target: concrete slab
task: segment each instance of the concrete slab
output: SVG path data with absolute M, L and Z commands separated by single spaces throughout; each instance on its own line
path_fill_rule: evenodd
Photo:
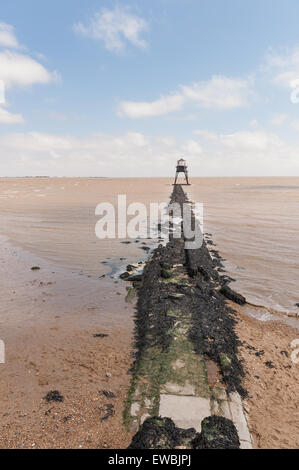
M 147 408 L 151 408 L 153 405 L 152 401 L 150 399 L 146 398 L 144 402 L 144 406 Z
M 242 401 L 240 396 L 239 393 L 235 392 L 229 394 L 229 401 L 230 401 L 237 404 L 237 405 L 242 406 Z
M 212 401 L 211 399 L 211 403 L 212 415 L 215 415 L 224 417 L 228 419 L 231 419 L 231 415 L 229 405 L 227 400 L 221 401 L 220 403 L 214 400 Z
M 173 364 L 172 362 L 172 366 L 175 370 L 184 368 L 185 366 L 185 362 L 180 359 L 177 359 Z
M 217 387 L 218 388 L 213 388 L 214 393 L 217 399 L 223 401 L 228 401 L 228 396 L 225 388 L 221 388 Z
M 160 404 L 159 415 L 162 417 L 168 417 L 172 419 L 177 426 L 185 429 L 194 428 L 199 432 L 201 431 L 201 423 L 203 419 L 211 415 L 210 400 L 204 398 L 189 396 L 182 396 L 161 394 L 160 399 Z
M 143 416 L 142 414 L 140 421 L 140 425 L 142 425 L 146 419 L 150 418 L 151 416 L 148 414 L 144 414 Z
M 194 396 L 195 394 L 195 387 L 189 383 L 185 383 L 187 384 L 181 385 L 174 383 L 169 382 L 167 383 L 161 387 L 162 392 L 177 395 L 190 396 Z
M 246 441 L 251 442 L 251 438 L 248 427 L 246 419 L 244 415 L 242 404 L 241 405 L 234 402 L 230 402 L 229 405 L 231 413 L 233 423 L 234 423 L 238 432 L 239 437 L 240 441 Z
M 136 402 L 132 404 L 131 407 L 131 416 L 137 416 L 139 412 L 140 408 L 140 407 L 139 403 L 136 403 Z
M 249 449 L 251 450 L 253 447 L 251 443 L 252 442 L 244 441 L 240 441 L 240 449 L 244 450 Z

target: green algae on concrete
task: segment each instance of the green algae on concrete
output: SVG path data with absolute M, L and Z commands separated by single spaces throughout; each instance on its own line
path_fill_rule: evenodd
M 160 394 L 169 391 L 170 387 L 172 395 L 185 393 L 206 398 L 210 398 L 211 392 L 208 382 L 204 357 L 195 353 L 193 345 L 188 338 L 188 332 L 191 326 L 191 313 L 180 311 L 180 309 L 167 310 L 167 315 L 175 319 L 174 327 L 167 331 L 171 338 L 170 344 L 167 350 L 163 352 L 160 347 L 153 347 L 147 348 L 139 359 L 131 383 L 131 387 L 128 396 L 126 408 L 124 414 L 125 424 L 130 428 L 132 424 L 137 422 L 140 427 L 143 416 L 157 416 L 159 411 L 159 406 Z M 185 367 L 175 367 L 178 361 L 182 361 Z

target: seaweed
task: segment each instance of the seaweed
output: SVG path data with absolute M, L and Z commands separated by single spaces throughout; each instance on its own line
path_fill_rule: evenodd
M 130 415 L 130 408 L 136 401 L 143 406 L 145 398 L 149 398 L 152 404 L 146 411 L 152 416 L 157 415 L 159 410 L 159 399 L 161 387 L 168 378 L 169 360 L 177 360 L 176 354 L 182 354 L 179 350 L 174 351 L 174 343 L 185 348 L 191 348 L 198 359 L 203 361 L 203 369 L 201 379 L 201 387 L 208 387 L 204 379 L 204 358 L 214 361 L 219 368 L 228 393 L 237 391 L 243 398 L 248 395 L 241 382 L 245 374 L 241 362 L 238 357 L 238 350 L 240 343 L 234 329 L 236 322 L 236 312 L 228 306 L 224 297 L 220 292 L 233 279 L 220 275 L 217 270 L 222 267 L 221 256 L 213 249 L 213 259 L 204 240 L 200 248 L 189 250 L 185 249 L 185 238 L 175 238 L 170 234 L 169 241 L 165 246 L 159 245 L 152 253 L 150 259 L 146 262 L 138 292 L 138 298 L 136 307 L 134 336 L 135 342 L 134 362 L 131 368 L 132 378 L 128 401 L 123 415 L 127 424 L 138 423 L 143 409 L 135 418 Z M 152 448 L 145 445 L 174 445 L 173 432 L 173 428 L 169 421 L 163 421 L 167 429 L 160 437 L 161 421 L 146 420 L 139 432 L 138 436 L 131 445 L 142 445 L 146 447 L 130 447 L 134 448 Z M 180 185 L 176 185 L 172 193 L 170 203 L 176 202 L 182 205 L 189 200 Z M 192 369 L 187 363 L 185 370 L 191 375 L 185 378 L 191 379 L 195 385 Z M 230 429 L 228 424 L 220 420 L 217 427 Z M 190 350 L 187 355 L 187 361 L 193 361 Z M 145 430 L 149 432 L 150 438 L 144 437 Z
M 53 402 L 62 402 L 64 401 L 64 397 L 61 395 L 59 391 L 55 390 L 53 391 L 49 391 L 45 397 L 44 398 L 48 403 Z
M 200 435 L 193 442 L 194 448 L 199 449 L 240 449 L 240 444 L 238 434 L 235 426 L 232 421 L 226 418 L 218 416 L 212 416 L 205 418 L 202 422 L 202 430 Z
M 196 437 L 196 433 L 195 429 L 191 428 L 187 430 L 177 428 L 170 418 L 153 417 L 146 420 L 143 424 L 140 429 L 135 435 L 128 449 L 173 449 L 181 446 L 185 447 L 188 442 L 191 443 Z

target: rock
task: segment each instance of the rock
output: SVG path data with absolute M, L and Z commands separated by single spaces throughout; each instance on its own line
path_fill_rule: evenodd
M 283 351 L 280 351 L 281 354 L 288 358 L 289 356 L 288 352 L 285 350 L 281 350 Z
M 137 274 L 135 275 L 130 275 L 126 280 L 130 282 L 138 282 L 142 281 L 142 274 Z
M 122 273 L 119 277 L 121 278 L 119 279 L 126 280 L 127 280 L 130 275 L 129 272 L 125 271 L 127 272 Z
M 299 303 L 296 303 L 295 306 L 298 307 L 299 307 Z
M 110 417 L 114 415 L 115 413 L 114 409 L 114 405 L 112 404 L 107 404 L 98 410 L 100 411 L 102 415 L 100 419 L 101 422 L 108 419 Z
M 96 338 L 105 338 L 109 336 L 108 334 L 94 334 L 93 337 Z
M 267 361 L 266 363 L 265 361 L 265 364 L 268 368 L 273 369 L 275 368 L 275 366 L 271 361 Z
M 114 393 L 112 391 L 102 390 L 99 392 L 104 395 L 106 398 L 110 398 L 111 399 L 116 397 Z
M 168 298 L 175 300 L 180 299 L 184 297 L 184 294 L 174 293 L 170 293 L 169 295 L 168 293 Z
M 141 246 L 143 247 L 138 247 L 141 249 L 147 252 L 151 251 L 150 250 L 150 248 L 146 246 Z
M 37 271 L 41 269 L 41 268 L 37 266 L 34 266 L 32 267 L 31 268 L 32 271 Z
M 230 300 L 240 305 L 243 305 L 247 303 L 246 298 L 240 294 L 239 294 L 232 290 L 229 286 L 225 285 L 220 289 L 220 293 L 225 297 Z
M 260 357 L 264 355 L 265 354 L 263 350 L 259 351 L 258 351 L 254 354 L 258 357 Z
M 133 265 L 129 264 L 126 269 L 128 271 L 126 272 L 130 272 L 134 271 L 135 267 Z

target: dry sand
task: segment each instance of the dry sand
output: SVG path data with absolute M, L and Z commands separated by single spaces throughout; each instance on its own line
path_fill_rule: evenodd
M 243 345 L 240 349 L 240 356 L 243 360 L 246 373 L 245 386 L 249 393 L 247 404 L 250 431 L 254 440 L 254 447 L 261 449 L 299 449 L 299 394 L 298 371 L 299 364 L 292 362 L 291 355 L 294 350 L 291 346 L 292 341 L 299 337 L 299 331 L 281 323 L 273 322 L 264 323 L 248 316 L 239 311 L 239 319 L 236 331 Z
M 50 328 L 32 327 L 16 331 L 10 330 L 6 332 L 6 345 L 8 352 L 7 363 L 1 366 L 1 377 L 0 386 L 1 390 L 0 413 L 1 420 L 0 437 L 0 448 L 126 448 L 130 443 L 131 435 L 126 433 L 122 423 L 123 404 L 126 396 L 129 379 L 127 372 L 130 362 L 131 338 L 127 331 L 117 329 L 100 331 L 110 335 L 106 338 L 93 338 L 98 330 L 88 330 L 64 328 Z M 62 403 L 49 403 L 43 398 L 50 390 L 58 390 L 65 399 Z M 113 405 L 114 415 L 102 421 L 109 409 L 108 404 Z M 102 394 L 102 389 L 115 393 L 115 398 L 107 398 Z

